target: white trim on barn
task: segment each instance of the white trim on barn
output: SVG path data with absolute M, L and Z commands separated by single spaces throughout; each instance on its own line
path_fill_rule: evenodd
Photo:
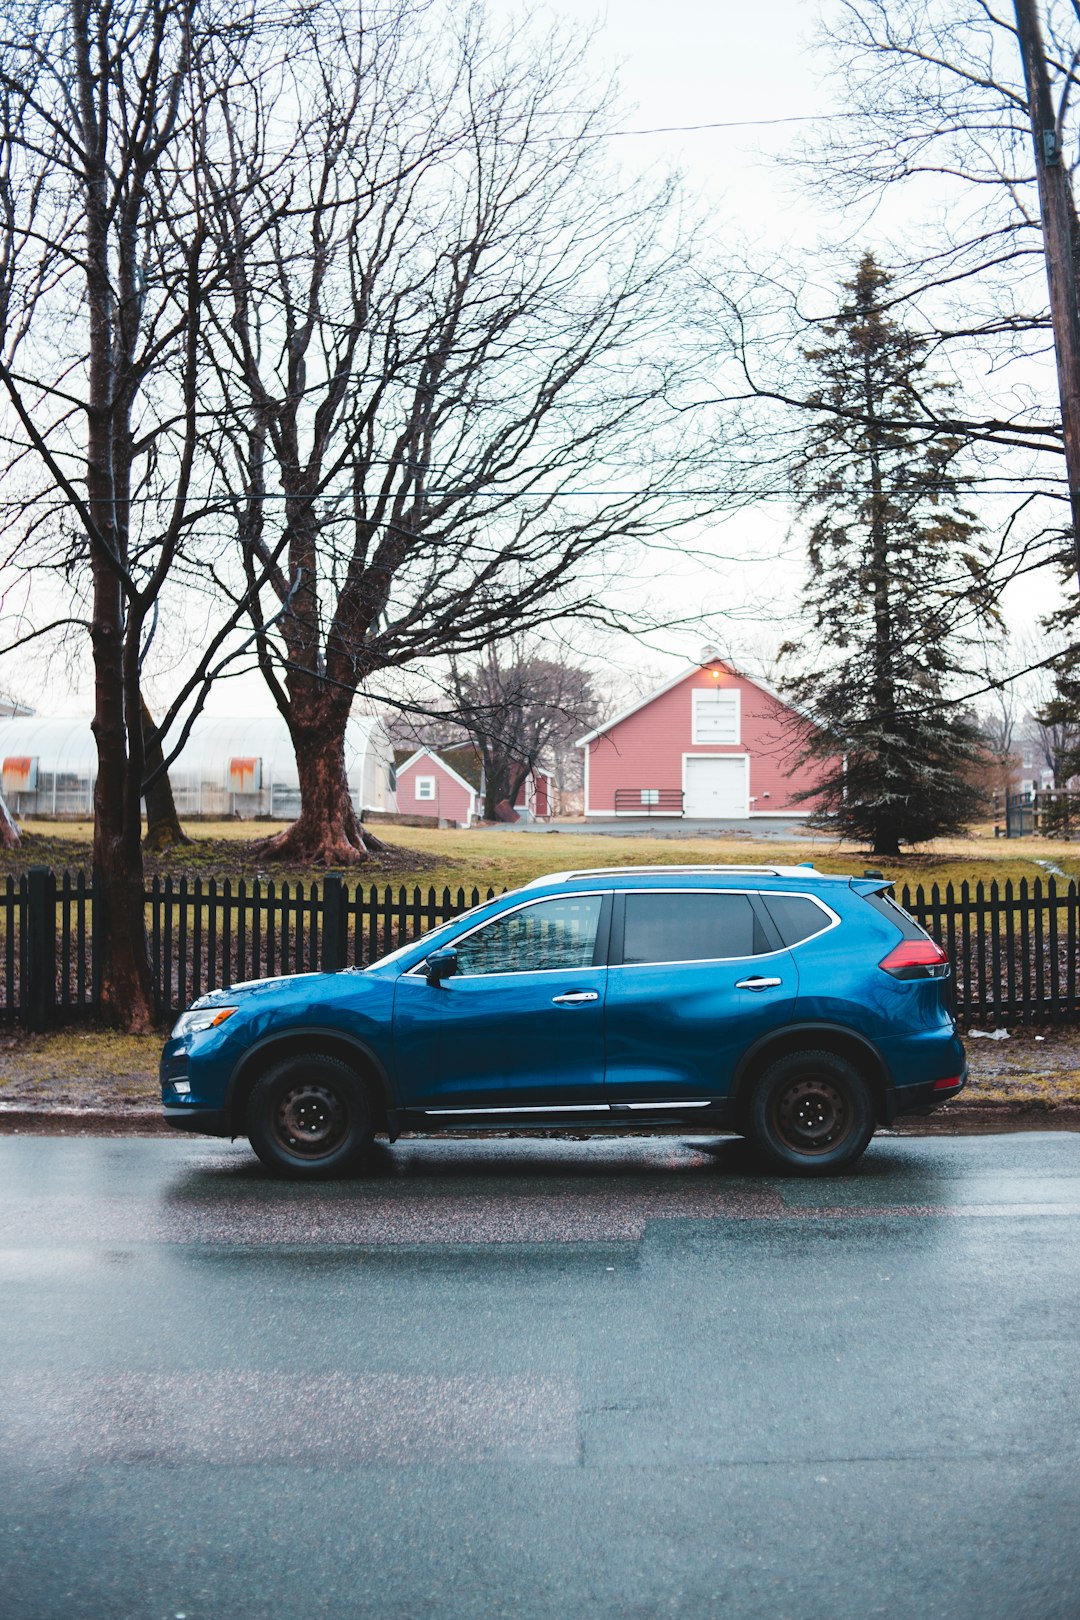
M 573 747 L 583 747 L 601 736 L 680 684 L 689 676 L 706 666 L 695 662 L 690 664 L 679 674 L 637 701 L 627 709 L 608 719 L 600 726 L 574 742 Z

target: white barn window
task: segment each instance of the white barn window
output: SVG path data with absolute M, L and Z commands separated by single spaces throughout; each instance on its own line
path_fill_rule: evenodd
M 415 780 L 415 795 L 417 800 L 434 801 L 436 796 L 434 776 L 418 776 Z
M 696 745 L 737 745 L 740 741 L 740 695 L 738 690 L 710 689 L 696 689 L 692 693 L 692 743 Z

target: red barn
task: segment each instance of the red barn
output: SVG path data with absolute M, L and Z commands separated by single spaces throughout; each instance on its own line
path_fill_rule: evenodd
M 765 685 L 746 677 L 706 648 L 702 662 L 691 667 L 578 741 L 585 754 L 585 816 L 594 818 L 664 816 L 725 820 L 806 815 L 811 806 L 794 802 L 794 795 L 819 781 L 821 766 L 809 762 L 792 766 L 809 723 Z

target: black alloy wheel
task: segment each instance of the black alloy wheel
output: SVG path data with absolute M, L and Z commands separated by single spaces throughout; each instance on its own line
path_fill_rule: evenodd
M 373 1136 L 369 1100 L 359 1076 L 343 1061 L 326 1055 L 288 1057 L 269 1068 L 257 1081 L 248 1103 L 247 1122 L 250 1143 L 266 1167 L 276 1174 L 308 1179 L 347 1175 L 356 1171 Z
M 875 1129 L 873 1103 L 866 1082 L 854 1064 L 834 1053 L 822 1049 L 791 1052 L 776 1060 L 760 1078 L 752 1096 L 750 1118 L 752 1139 L 774 1165 L 788 1171 L 809 1175 L 833 1173 L 853 1163 L 864 1151 Z

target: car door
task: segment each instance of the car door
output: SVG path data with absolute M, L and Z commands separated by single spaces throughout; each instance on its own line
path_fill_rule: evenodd
M 683 889 L 629 891 L 615 896 L 606 1012 L 606 1096 L 611 1105 L 707 1101 L 727 1094 L 739 1056 L 759 1037 L 792 1017 L 799 984 L 795 963 L 755 896 L 743 892 Z
M 605 1113 L 603 1028 L 610 893 L 594 892 L 532 899 L 441 944 L 458 950 L 458 971 L 440 983 L 430 983 L 419 968 L 399 978 L 395 992 L 394 1037 L 401 1106 L 435 1113 L 512 1112 L 567 1109 Z

